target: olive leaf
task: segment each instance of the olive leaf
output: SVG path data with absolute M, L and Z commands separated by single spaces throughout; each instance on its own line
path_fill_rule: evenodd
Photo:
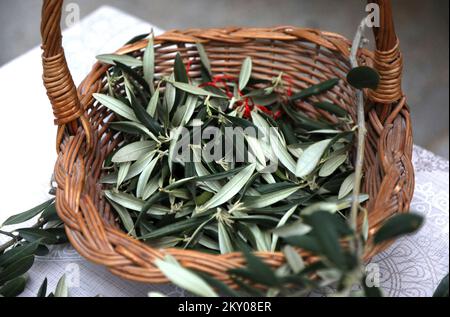
M 307 176 L 312 173 L 319 163 L 325 152 L 329 147 L 331 140 L 329 139 L 315 143 L 307 148 L 303 153 L 297 163 L 295 174 L 298 177 L 303 178 Z
M 339 83 L 339 79 L 338 78 L 334 78 L 310 87 L 305 89 L 300 92 L 293 95 L 290 99 L 293 100 L 299 100 L 307 98 L 314 95 L 318 95 L 333 88 L 334 87 Z
M 35 217 L 41 213 L 54 202 L 54 199 L 50 199 L 42 204 L 31 209 L 25 212 L 9 217 L 2 225 L 2 227 L 5 226 L 13 225 L 22 223 L 31 219 Z
M 412 213 L 405 214 L 396 215 L 388 219 L 383 225 L 375 234 L 373 240 L 375 244 L 379 244 L 389 240 L 395 239 L 401 236 L 413 233 L 417 231 L 423 224 L 424 218 L 420 215 Z
M 155 58 L 154 44 L 154 40 L 153 35 L 149 38 L 147 47 L 144 54 L 143 61 L 143 65 L 142 63 L 143 68 L 144 78 L 150 87 L 153 88 L 154 82 L 154 78 L 155 68 L 154 64 Z
M 107 198 L 120 205 L 121 206 L 125 207 L 125 208 L 137 211 L 141 211 L 144 205 L 144 201 L 133 196 L 129 194 L 122 193 L 109 190 L 105 190 L 104 193 Z
M 96 59 L 103 63 L 113 65 L 115 65 L 115 62 L 119 62 L 130 67 L 141 67 L 143 66 L 143 62 L 133 57 L 128 55 L 108 54 L 97 55 Z
M 259 196 L 260 197 L 253 197 L 246 199 L 242 201 L 244 209 L 245 208 L 251 209 L 256 208 L 264 208 L 279 202 L 287 198 L 299 190 L 300 186 L 292 186 L 294 187 L 284 189 Z
M 220 221 L 218 223 L 218 231 L 219 245 L 221 253 L 224 254 L 233 252 L 234 249 L 232 245 L 231 239 L 224 224 Z
M 333 156 L 326 161 L 322 166 L 319 172 L 319 176 L 322 177 L 327 177 L 331 175 L 341 166 L 346 162 L 347 158 L 347 154 L 340 154 L 342 155 L 337 155 Z
M 139 141 L 127 145 L 120 149 L 112 158 L 112 162 L 117 163 L 123 163 L 137 160 L 145 154 L 155 149 L 156 147 L 156 142 L 152 141 Z
M 199 96 L 207 96 L 219 98 L 226 98 L 226 97 L 212 93 L 202 88 L 189 84 L 168 80 L 168 83 L 181 90 L 188 93 Z
M 208 56 L 204 47 L 201 43 L 196 43 L 196 47 L 202 64 L 207 71 L 210 77 L 211 76 L 212 76 L 211 64 L 209 60 Z
M 156 260 L 155 264 L 158 268 L 171 282 L 180 287 L 196 295 L 206 297 L 218 297 L 215 291 L 203 280 L 196 274 L 191 271 L 184 268 L 179 265 L 167 261 L 160 260 Z
M 280 161 L 291 173 L 295 174 L 296 170 L 296 164 L 292 157 L 286 148 L 286 144 L 285 143 L 283 144 L 279 134 L 274 129 L 270 129 L 270 143 L 273 151 L 277 156 Z
M 449 297 L 449 274 L 447 274 L 441 281 L 435 291 L 433 295 L 433 297 Z
M 341 199 L 345 197 L 353 191 L 354 185 L 355 174 L 353 173 L 352 173 L 344 180 L 339 190 L 338 199 Z
M 34 262 L 34 257 L 35 256 L 31 255 L 22 258 L 7 266 L 2 270 L 0 272 L 0 285 L 2 285 L 9 281 L 10 281 L 26 273 L 32 266 Z
M 376 70 L 370 67 L 366 66 L 362 66 L 360 67 L 354 68 L 348 73 L 347 78 L 348 83 L 354 87 L 358 89 L 362 89 L 366 88 L 375 89 L 377 88 L 380 81 L 380 76 Z
M 69 291 L 67 282 L 66 277 L 67 276 L 63 275 L 58 282 L 55 291 L 54 296 L 58 298 L 68 297 L 69 295 Z
M 25 289 L 26 284 L 28 279 L 24 276 L 20 276 L 5 283 L 4 285 L 0 286 L 0 297 L 4 297 L 6 298 L 11 297 L 15 297 L 21 294 Z
M 255 164 L 251 164 L 244 169 L 235 176 L 224 186 L 205 204 L 197 208 L 197 212 L 201 213 L 207 210 L 218 206 L 228 201 L 236 195 L 245 185 L 252 175 L 254 171 L 256 166 Z
M 250 57 L 246 57 L 244 61 L 242 66 L 239 78 L 239 88 L 241 91 L 244 90 L 248 83 L 250 79 L 252 71 L 252 60 Z
M 122 117 L 135 122 L 139 122 L 133 110 L 121 101 L 112 97 L 102 94 L 96 93 L 92 95 L 94 96 L 94 98 L 103 105 Z

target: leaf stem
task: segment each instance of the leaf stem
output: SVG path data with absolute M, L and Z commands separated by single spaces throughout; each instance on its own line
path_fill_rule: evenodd
M 350 224 L 355 233 L 357 229 L 357 217 L 360 204 L 358 199 L 362 180 L 365 145 L 365 139 L 367 131 L 365 122 L 364 101 L 363 90 L 357 90 L 356 94 L 357 102 L 357 120 L 358 130 L 357 155 L 355 165 L 355 176 L 352 205 L 350 217 Z M 366 19 L 363 19 L 359 26 L 352 45 L 352 49 L 350 59 L 351 65 L 354 69 L 359 66 L 357 56 L 358 51 L 363 44 L 363 36 L 366 25 Z

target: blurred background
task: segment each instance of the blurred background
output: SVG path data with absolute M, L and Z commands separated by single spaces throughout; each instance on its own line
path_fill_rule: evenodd
M 365 1 L 357 0 L 232 0 L 72 0 L 81 8 L 81 18 L 103 5 L 113 6 L 163 29 L 198 27 L 210 27 L 236 25 L 243 26 L 262 26 L 291 25 L 317 28 L 337 32 L 352 38 L 359 22 L 365 14 Z M 412 111 L 415 139 L 416 143 L 448 159 L 449 155 L 449 0 L 393 0 L 396 27 L 405 59 L 404 86 Z M 0 67 L 39 44 L 40 40 L 39 28 L 40 20 L 41 1 L 31 0 L 0 0 L 0 42 L 2 46 L 0 53 Z

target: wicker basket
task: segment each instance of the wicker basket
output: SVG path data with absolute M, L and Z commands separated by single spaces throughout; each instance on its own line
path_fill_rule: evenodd
M 63 0 L 43 0 L 42 23 L 44 81 L 58 126 L 57 143 L 58 157 L 54 173 L 58 187 L 56 201 L 58 214 L 64 222 L 68 238 L 77 251 L 90 261 L 103 265 L 122 278 L 149 283 L 164 283 L 168 281 L 154 264 L 155 259 L 171 254 L 184 266 L 207 273 L 227 283 L 231 283 L 227 270 L 246 264 L 241 254 L 212 255 L 181 249 L 155 249 L 130 237 L 120 230 L 114 214 L 102 195 L 102 186 L 99 182 L 105 157 L 118 145 L 119 140 L 109 129 L 105 118 L 111 114 L 109 110 L 95 102 L 92 95 L 105 89 L 105 76 L 108 66 L 97 63 L 77 90 L 70 75 L 62 47 L 60 23 Z M 195 46 L 189 44 L 200 42 L 205 46 L 215 74 L 238 75 L 244 57 L 251 56 L 254 62 L 254 77 L 267 80 L 283 72 L 291 77 L 294 90 L 300 90 L 324 80 L 339 77 L 342 82 L 325 96 L 355 116 L 355 91 L 346 83 L 345 75 L 350 68 L 349 62 L 350 42 L 339 34 L 287 26 L 271 28 L 234 28 L 173 30 L 155 38 L 156 73 L 168 75 L 172 70 L 175 53 L 180 52 L 185 61 L 192 60 L 189 75 L 194 78 L 200 76 L 200 61 Z M 371 195 L 368 205 L 371 234 L 391 215 L 408 211 L 414 188 L 414 178 L 411 160 L 413 143 L 410 113 L 401 89 L 402 58 L 394 29 L 390 0 L 374 0 L 380 6 L 382 26 L 375 29 L 377 51 L 359 50 L 360 63 L 375 67 L 381 75 L 379 90 L 366 92 L 366 118 L 368 129 L 364 168 L 365 174 L 363 191 Z M 332 121 L 338 120 L 328 113 L 314 108 L 310 102 L 302 102 L 298 105 L 311 117 L 321 116 Z M 148 42 L 144 40 L 123 47 L 116 53 L 141 55 Z M 281 253 L 256 253 L 273 267 L 281 266 L 285 260 Z M 384 248 L 386 244 L 374 249 L 365 257 L 369 258 Z

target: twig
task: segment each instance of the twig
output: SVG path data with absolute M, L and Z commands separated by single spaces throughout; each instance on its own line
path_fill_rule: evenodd
M 357 102 L 358 139 L 357 146 L 357 155 L 355 165 L 355 176 L 354 183 L 353 198 L 350 219 L 351 228 L 356 232 L 357 228 L 357 217 L 360 204 L 359 199 L 362 175 L 365 147 L 365 139 L 367 131 L 365 123 L 364 100 L 363 90 L 357 90 L 356 94 Z M 366 18 L 362 20 L 359 26 L 352 45 L 350 60 L 352 68 L 355 68 L 359 66 L 357 56 L 358 51 L 364 43 L 363 36 L 366 26 Z
M 22 237 L 18 236 L 14 236 L 13 234 L 7 233 L 2 231 L 1 233 L 9 236 L 13 238 L 11 240 L 0 246 L 0 254 L 3 254 L 3 252 L 13 246 L 14 246 L 14 244 L 22 240 Z M 37 223 L 30 228 L 39 228 L 45 225 L 47 223 L 41 219 L 39 219 Z

